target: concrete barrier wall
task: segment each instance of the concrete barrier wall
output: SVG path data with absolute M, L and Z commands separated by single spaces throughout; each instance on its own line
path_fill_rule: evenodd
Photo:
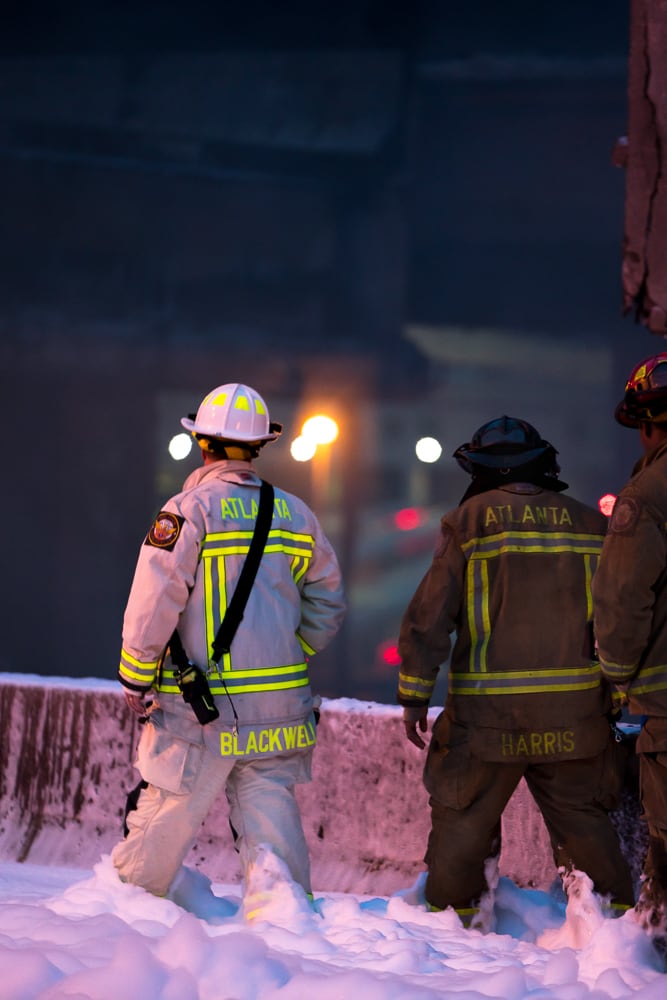
M 126 793 L 139 781 L 133 762 L 140 729 L 115 682 L 87 681 L 0 674 L 0 856 L 1 860 L 89 868 L 120 839 Z M 386 895 L 412 884 L 423 868 L 423 857 L 429 829 L 428 801 L 420 779 L 424 755 L 405 741 L 400 709 L 391 706 L 341 699 L 324 701 L 313 768 L 313 782 L 297 789 L 312 860 L 314 886 L 317 890 Z M 522 885 L 546 889 L 556 876 L 544 824 L 523 781 L 511 800 L 503 818 L 503 846 L 500 871 Z M 215 881 L 233 883 L 241 878 L 229 828 L 225 798 L 212 809 L 186 862 L 201 869 Z M 635 782 L 630 781 L 624 807 L 614 816 L 625 851 L 638 878 L 645 847 L 645 830 L 638 816 Z

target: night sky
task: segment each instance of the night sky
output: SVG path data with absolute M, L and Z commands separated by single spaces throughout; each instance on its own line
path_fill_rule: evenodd
M 599 484 L 621 485 L 634 445 L 612 426 L 613 403 L 632 359 L 652 350 L 650 335 L 620 315 L 624 177 L 609 158 L 615 139 L 626 130 L 627 2 L 343 3 L 80 3 L 5 3 L 0 38 L 0 177 L 4 198 L 0 232 L 1 403 L 7 427 L 22 414 L 22 434 L 8 442 L 6 515 L 14 530 L 6 545 L 4 669 L 38 669 L 26 639 L 38 618 L 48 653 L 39 669 L 76 676 L 114 674 L 123 609 L 139 543 L 174 474 L 155 447 L 163 424 L 194 408 L 200 396 L 230 372 L 292 408 L 314 385 L 343 395 L 350 416 L 359 397 L 387 407 L 387 428 L 357 426 L 352 437 L 372 445 L 348 448 L 343 464 L 350 524 L 408 504 L 410 483 L 400 433 L 413 416 L 433 392 L 434 403 L 417 420 L 440 419 L 449 452 L 493 413 L 482 413 L 490 386 L 506 411 L 519 398 L 555 426 L 567 476 L 594 497 Z M 566 383 L 554 399 L 541 391 L 540 372 L 512 371 L 503 358 L 480 358 L 481 366 L 429 363 L 403 334 L 413 323 L 469 332 L 492 329 L 563 345 L 563 369 L 572 346 L 613 353 L 611 378 L 601 394 L 575 409 Z M 400 597 L 377 629 L 359 616 L 354 627 L 373 647 L 393 634 Z M 462 491 L 445 461 L 432 487 L 443 504 Z M 309 483 L 288 461 L 276 459 L 283 485 L 300 493 Z M 351 528 L 340 547 L 353 568 L 358 540 Z M 402 585 L 413 583 L 414 564 L 408 563 Z M 26 464 L 26 441 L 37 450 Z
M 243 3 L 158 0 L 151 2 L 113 2 L 102 0 L 40 3 L 12 0 L 4 4 L 0 51 L 10 56 L 26 53 L 104 51 L 154 51 L 167 48 L 210 50 L 237 46 L 260 47 L 364 47 L 409 48 L 427 55 L 457 58 L 480 52 L 505 53 L 529 52 L 576 57 L 595 55 L 624 55 L 627 50 L 628 3 L 621 0 L 563 0 L 556 4 L 528 2 L 451 2 L 447 0 L 406 0 L 402 3 L 377 0 L 342 2 L 247 0 Z

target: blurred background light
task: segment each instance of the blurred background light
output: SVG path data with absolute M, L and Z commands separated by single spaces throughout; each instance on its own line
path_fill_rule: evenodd
M 424 520 L 424 515 L 421 509 L 416 507 L 407 507 L 396 512 L 394 516 L 394 523 L 397 528 L 402 531 L 407 531 L 412 530 L 420 526 Z
M 336 440 L 338 436 L 338 425 L 334 419 L 324 414 L 317 414 L 307 419 L 302 426 L 302 436 L 313 441 L 316 445 L 321 444 L 329 444 Z
M 415 451 L 418 458 L 421 462 L 428 463 L 434 463 L 439 459 L 442 453 L 442 448 L 439 442 L 435 438 L 429 437 L 425 437 L 418 440 L 415 447 Z
M 611 516 L 616 499 L 616 496 L 608 493 L 599 498 L 598 505 L 599 509 L 605 516 Z
M 384 642 L 379 645 L 378 650 L 379 660 L 382 666 L 394 668 L 400 666 L 401 660 L 396 640 L 392 639 Z
M 308 438 L 301 435 L 292 441 L 290 445 L 290 452 L 294 461 L 305 462 L 311 460 L 315 453 L 317 445 L 313 438 Z
M 171 438 L 168 447 L 169 454 L 174 460 L 179 461 L 185 459 L 190 453 L 192 449 L 192 438 L 190 434 L 180 433 Z

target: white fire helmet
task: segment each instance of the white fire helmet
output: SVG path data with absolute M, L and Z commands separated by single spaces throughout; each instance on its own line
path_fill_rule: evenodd
M 247 385 L 236 383 L 230 383 L 216 387 L 202 400 L 196 415 L 182 418 L 181 423 L 184 428 L 193 434 L 229 441 L 248 442 L 266 442 L 276 440 L 280 435 L 282 428 L 280 424 L 270 421 L 268 409 L 264 400 L 256 391 Z

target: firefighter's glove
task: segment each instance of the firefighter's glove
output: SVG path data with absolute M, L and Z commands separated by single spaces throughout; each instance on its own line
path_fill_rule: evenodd
M 413 707 L 403 707 L 403 720 L 407 739 L 413 744 L 420 749 L 424 749 L 426 745 L 425 742 L 419 734 L 418 729 L 422 733 L 426 733 L 427 729 L 427 723 L 428 705 Z
M 140 716 L 145 716 L 147 708 L 145 700 L 146 694 L 149 692 L 144 693 L 133 691 L 127 688 L 123 688 L 126 702 L 132 712 Z

